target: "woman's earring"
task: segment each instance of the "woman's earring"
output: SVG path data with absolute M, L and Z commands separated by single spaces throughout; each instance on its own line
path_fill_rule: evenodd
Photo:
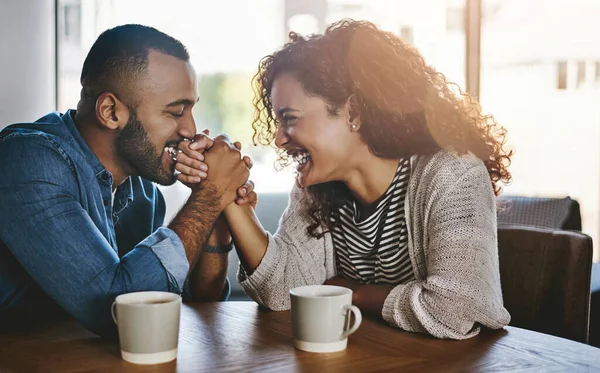
M 351 126 L 352 130 L 356 130 L 357 129 L 357 125 L 356 124 L 352 124 Z

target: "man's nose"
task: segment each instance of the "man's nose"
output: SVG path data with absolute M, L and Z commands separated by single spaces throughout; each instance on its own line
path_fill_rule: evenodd
M 195 120 L 192 114 L 191 113 L 187 116 L 186 116 L 180 120 L 179 134 L 183 137 L 191 139 L 195 137 L 197 130 L 195 122 Z

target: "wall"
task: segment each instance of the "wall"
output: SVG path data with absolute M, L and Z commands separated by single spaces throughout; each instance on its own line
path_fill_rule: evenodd
M 13 122 L 32 121 L 51 111 L 55 110 L 55 89 L 54 0 L 0 0 L 0 68 L 0 124 L 0 129 Z

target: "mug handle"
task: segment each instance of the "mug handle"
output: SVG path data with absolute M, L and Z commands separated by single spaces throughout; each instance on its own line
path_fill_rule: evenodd
M 116 301 L 112 303 L 111 308 L 111 314 L 113 319 L 115 323 L 116 324 L 118 325 L 116 314 L 116 305 L 117 305 Z
M 349 318 L 349 312 L 353 313 L 354 315 L 354 321 L 353 325 L 346 330 L 342 335 L 342 339 L 346 338 L 357 330 L 360 325 L 362 321 L 362 316 L 360 311 L 359 308 L 353 305 L 345 305 L 343 308 Z

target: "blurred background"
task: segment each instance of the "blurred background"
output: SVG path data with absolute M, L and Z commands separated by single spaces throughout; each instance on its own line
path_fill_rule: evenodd
M 509 130 L 509 147 L 515 151 L 512 168 L 514 182 L 505 188 L 505 193 L 529 196 L 557 197 L 570 196 L 580 202 L 584 231 L 597 243 L 600 236 L 600 29 L 600 0 L 218 0 L 28 0 L 2 0 L 0 4 L 0 24 L 6 29 L 25 33 L 17 42 L 3 31 L 0 40 L 3 50 L 0 55 L 0 85 L 16 88 L 0 94 L 0 128 L 14 121 L 34 120 L 48 111 L 74 109 L 79 98 L 79 77 L 85 56 L 97 36 L 106 29 L 123 23 L 139 23 L 152 26 L 181 40 L 187 47 L 198 75 L 200 100 L 194 111 L 198 129 L 210 128 L 213 134 L 224 132 L 244 143 L 244 151 L 255 159 L 252 177 L 259 193 L 286 193 L 292 187 L 293 171 L 276 172 L 273 166 L 276 154 L 270 149 L 251 145 L 252 95 L 250 81 L 261 58 L 286 42 L 289 29 L 305 34 L 323 31 L 328 24 L 346 17 L 369 20 L 394 33 L 415 46 L 430 64 L 464 89 L 479 97 L 484 111 L 492 114 Z M 185 186 L 176 185 L 163 189 L 168 202 L 168 216 L 175 214 L 188 195 Z M 595 260 L 600 258 L 596 247 Z

